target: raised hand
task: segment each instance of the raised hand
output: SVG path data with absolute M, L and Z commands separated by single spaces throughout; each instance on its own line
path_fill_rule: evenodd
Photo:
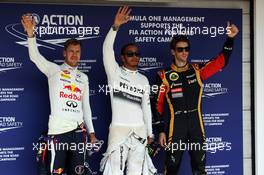
M 27 33 L 28 37 L 33 37 L 34 35 L 34 29 L 36 25 L 36 23 L 32 15 L 33 14 L 24 14 L 21 19 L 21 22 L 24 28 L 24 31 Z
M 227 23 L 227 29 L 229 30 L 227 34 L 229 36 L 227 37 L 233 38 L 237 35 L 239 31 L 236 25 L 234 24 L 230 24 L 229 20 Z
M 121 26 L 123 24 L 127 23 L 129 21 L 130 17 L 129 15 L 131 11 L 128 6 L 124 6 L 119 8 L 117 13 L 116 14 L 114 21 L 114 26 L 117 27 Z

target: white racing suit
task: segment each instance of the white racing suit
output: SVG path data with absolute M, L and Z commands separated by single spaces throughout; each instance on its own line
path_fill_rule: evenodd
M 39 53 L 38 46 L 35 36 L 34 38 L 28 38 L 28 46 L 30 58 L 36 65 L 40 71 L 44 73 L 48 79 L 50 103 L 51 112 L 49 118 L 48 132 L 49 138 L 49 145 L 51 149 L 50 172 L 53 174 L 63 174 L 66 170 L 72 175 L 77 174 L 81 174 L 80 172 L 84 170 L 84 151 L 76 149 L 74 150 L 66 149 L 59 145 L 64 145 L 69 148 L 72 145 L 86 144 L 85 133 L 78 127 L 85 123 L 86 127 L 90 133 L 94 133 L 94 129 L 92 121 L 92 116 L 89 99 L 89 84 L 87 75 L 79 71 L 76 67 L 72 67 L 65 63 L 61 65 L 58 65 L 48 60 Z M 66 163 L 70 163 L 70 166 L 66 166 Z M 79 173 L 75 172 L 78 168 Z
M 101 168 L 100 168 L 104 175 L 122 175 L 125 168 L 127 171 L 126 175 L 139 175 L 143 174 L 145 175 L 154 174 L 156 171 L 146 149 L 147 136 L 152 137 L 152 120 L 149 97 L 149 84 L 148 79 L 137 71 L 128 70 L 127 68 L 121 67 L 116 63 L 113 48 L 115 37 L 117 32 L 111 28 L 105 39 L 103 46 L 103 59 L 104 65 L 107 75 L 110 92 L 112 111 L 112 121 L 109 130 L 108 148 L 101 162 Z
M 123 126 L 110 126 L 109 131 L 108 143 L 108 147 L 103 159 L 102 160 L 100 165 L 101 167 L 100 171 L 104 171 L 103 175 L 122 175 L 126 164 L 127 175 L 151 175 L 157 172 L 154 166 L 150 157 L 149 156 L 145 146 L 147 141 L 142 138 L 146 138 L 145 126 L 134 128 L 130 128 Z

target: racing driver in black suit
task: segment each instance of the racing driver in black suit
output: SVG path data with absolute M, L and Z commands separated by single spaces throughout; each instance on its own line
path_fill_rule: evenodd
M 203 81 L 210 77 L 225 67 L 228 63 L 230 55 L 232 51 L 234 38 L 239 31 L 236 25 L 228 23 L 227 26 L 228 31 L 227 34 L 227 38 L 222 50 L 219 55 L 207 62 L 202 64 L 193 64 L 188 62 L 188 58 L 190 49 L 190 43 L 187 37 L 182 35 L 174 36 L 170 44 L 171 53 L 174 57 L 172 65 L 168 68 L 158 72 L 157 84 L 160 89 L 155 93 L 154 91 L 155 101 L 155 112 L 152 113 L 155 115 L 157 125 L 157 129 L 159 133 L 159 142 L 161 146 L 168 148 L 177 143 L 179 149 L 180 144 L 198 144 L 200 145 L 199 149 L 188 150 L 191 158 L 192 171 L 193 175 L 206 175 L 205 167 L 206 159 L 206 153 L 204 149 L 201 149 L 205 142 L 205 135 L 203 121 L 201 113 L 201 102 Z M 165 175 L 176 175 L 178 172 L 182 156 L 184 150 L 176 149 L 178 150 L 166 149 Z M 169 115 L 166 123 L 163 114 L 164 102 L 168 103 L 169 111 Z

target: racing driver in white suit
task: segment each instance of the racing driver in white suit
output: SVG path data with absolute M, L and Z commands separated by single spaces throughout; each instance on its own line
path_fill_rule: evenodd
M 114 23 L 106 37 L 103 46 L 103 61 L 108 80 L 108 85 L 110 89 L 110 93 L 112 112 L 112 121 L 109 128 L 108 147 L 101 162 L 101 169 L 104 175 L 123 175 L 126 168 L 126 175 L 145 175 L 154 174 L 156 171 L 146 149 L 146 144 L 153 142 L 152 123 L 152 119 L 149 96 L 150 89 L 148 79 L 137 70 L 140 55 L 138 47 L 133 43 L 125 44 L 121 50 L 121 56 L 123 65 L 119 66 L 116 61 L 113 47 L 115 38 L 119 27 L 129 21 L 131 9 L 126 6 L 120 7 L 115 17 Z
M 65 59 L 63 65 L 58 65 L 50 61 L 49 61 L 40 54 L 38 49 L 35 34 L 34 36 L 35 21 L 31 14 L 27 14 L 22 16 L 21 22 L 28 36 L 28 46 L 30 59 L 35 63 L 39 70 L 47 76 L 48 80 L 51 112 L 49 117 L 48 134 L 50 138 L 51 152 L 50 171 L 52 175 L 62 174 L 75 175 L 84 174 L 84 150 L 70 149 L 86 143 L 86 130 L 84 126 L 88 129 L 90 140 L 93 144 L 97 141 L 95 134 L 93 125 L 89 99 L 88 77 L 77 69 L 81 53 L 81 42 L 75 39 L 70 39 L 65 42 L 63 54 Z

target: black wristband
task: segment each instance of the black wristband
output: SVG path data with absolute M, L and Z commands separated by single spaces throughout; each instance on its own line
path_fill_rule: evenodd
M 115 31 L 117 31 L 119 28 L 120 27 L 116 25 L 112 25 L 112 29 Z

